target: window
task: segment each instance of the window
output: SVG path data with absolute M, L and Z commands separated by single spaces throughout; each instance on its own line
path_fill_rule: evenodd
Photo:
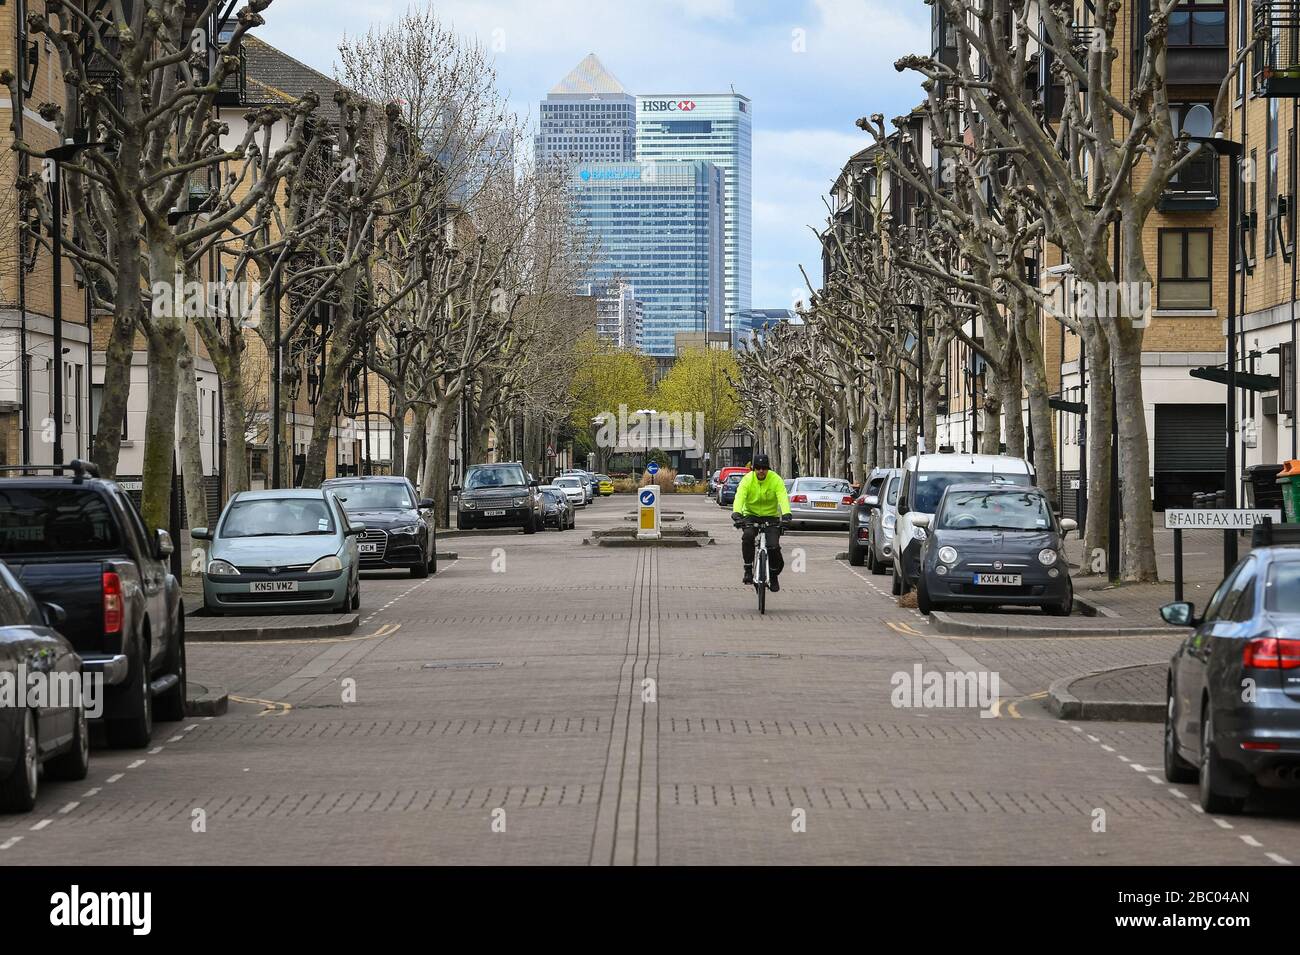
M 1181 193 L 1195 193 L 1216 196 L 1218 192 L 1219 166 L 1216 153 L 1207 146 L 1201 146 L 1187 165 L 1169 179 L 1169 190 Z M 1214 105 L 1210 102 L 1169 104 L 1170 118 L 1175 137 L 1180 134 L 1187 112 L 1196 105 L 1203 105 L 1212 110 Z
M 1206 47 L 1226 45 L 1226 7 L 1222 0 L 1187 0 L 1169 14 L 1167 43 L 1169 47 Z
M 1272 257 L 1276 252 L 1278 206 L 1278 160 L 1279 132 L 1278 125 L 1280 100 L 1276 98 L 1268 98 L 1266 130 L 1266 205 L 1267 221 L 1265 231 L 1265 257 Z
M 1296 383 L 1294 359 L 1290 342 L 1281 345 L 1279 351 L 1279 376 L 1280 380 L 1279 401 L 1279 411 L 1284 414 L 1295 414 L 1295 387 Z
M 1212 303 L 1211 258 L 1212 229 L 1160 229 L 1157 306 L 1169 309 L 1209 309 Z
M 71 487 L 51 488 L 14 488 L 0 491 L 0 553 L 24 555 L 107 552 L 115 550 L 119 546 L 116 525 L 106 501 L 97 492 Z

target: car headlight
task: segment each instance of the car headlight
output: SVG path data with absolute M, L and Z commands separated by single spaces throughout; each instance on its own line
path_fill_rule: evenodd
M 412 524 L 393 528 L 388 532 L 392 535 L 416 535 L 421 531 L 421 526 L 416 524 Z
M 471 510 L 475 509 L 476 505 L 474 501 L 469 500 L 462 502 L 462 506 L 467 510 Z
M 944 546 L 939 549 L 937 554 L 939 562 L 950 565 L 956 564 L 958 559 L 958 555 L 954 547 L 948 546 Z
M 207 570 L 208 576 L 236 576 L 240 573 L 236 567 L 226 561 L 218 559 L 213 559 L 209 564 Z
M 1058 553 L 1054 550 L 1049 548 L 1045 548 L 1038 553 L 1038 559 L 1041 564 L 1045 566 L 1051 566 L 1055 564 L 1058 558 Z
M 339 558 L 334 555 L 329 555 L 318 560 L 309 568 L 308 573 L 315 573 L 336 572 L 342 570 L 342 564 Z
M 521 506 L 525 503 L 525 499 L 521 498 L 513 498 L 513 506 Z
M 896 513 L 889 513 L 882 518 L 882 527 L 887 530 L 891 530 L 894 528 L 896 520 Z

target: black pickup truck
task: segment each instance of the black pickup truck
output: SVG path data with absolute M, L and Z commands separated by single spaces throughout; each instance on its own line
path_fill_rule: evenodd
M 183 719 L 186 694 L 184 615 L 179 584 L 165 563 L 174 546 L 166 530 L 147 531 L 132 500 L 115 482 L 99 479 L 95 465 L 76 460 L 68 468 L 4 468 L 0 473 L 22 475 L 0 477 L 0 556 L 38 601 L 57 603 L 67 616 L 59 628 L 80 655 L 85 672 L 103 672 L 106 693 L 104 715 L 110 745 L 142 748 L 151 741 L 153 719 L 172 721 Z

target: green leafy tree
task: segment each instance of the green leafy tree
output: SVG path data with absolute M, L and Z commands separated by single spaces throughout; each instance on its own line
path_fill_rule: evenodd
M 702 436 L 704 448 L 715 462 L 718 458 L 718 449 L 725 435 L 739 425 L 741 413 L 740 398 L 732 382 L 740 379 L 742 373 L 732 352 L 716 349 L 691 349 L 678 356 L 670 372 L 660 382 L 654 399 L 656 411 L 692 413 L 702 416 Z

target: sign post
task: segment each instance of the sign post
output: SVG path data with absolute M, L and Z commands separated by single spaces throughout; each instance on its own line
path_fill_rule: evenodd
M 657 540 L 661 538 L 659 505 L 660 488 L 656 485 L 648 485 L 639 489 L 638 527 L 637 538 L 641 540 Z
M 1282 518 L 1281 510 L 1228 508 L 1224 509 L 1170 509 L 1165 512 L 1165 528 L 1174 530 L 1174 592 L 1176 601 L 1182 601 L 1184 589 L 1182 530 L 1222 530 L 1226 535 L 1235 535 L 1238 531 L 1249 530 L 1267 520 L 1279 524 Z M 1225 575 L 1231 568 L 1225 569 Z

